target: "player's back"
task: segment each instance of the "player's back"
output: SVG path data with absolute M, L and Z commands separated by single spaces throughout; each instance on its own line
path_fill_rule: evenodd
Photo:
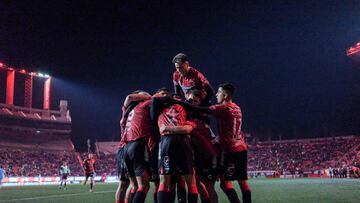
M 243 134 L 241 130 L 242 122 L 242 113 L 240 108 L 236 103 L 231 102 L 224 104 L 214 105 L 210 107 L 214 112 L 217 119 L 220 141 L 222 148 L 226 151 L 235 152 L 247 150 L 247 146 L 245 142 Z

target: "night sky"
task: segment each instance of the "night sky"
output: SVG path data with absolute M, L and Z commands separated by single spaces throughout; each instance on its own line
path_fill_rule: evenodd
M 360 5 L 358 1 L 274 1 L 223 1 L 200 3 L 196 1 L 176 1 L 176 3 L 152 1 L 103 1 L 91 4 L 78 1 L 0 1 L 0 61 L 16 67 L 24 67 L 29 70 L 46 72 L 53 76 L 52 105 L 56 109 L 60 98 L 69 100 L 73 126 L 72 137 L 77 146 L 84 146 L 87 138 L 102 140 L 119 140 L 119 124 L 121 104 L 128 93 L 139 88 L 153 92 L 159 87 L 166 86 L 172 89 L 172 74 L 174 67 L 171 61 L 172 57 L 179 52 L 186 52 L 190 59 L 190 64 L 202 72 L 209 80 L 215 89 L 222 82 L 232 82 L 237 88 L 235 100 L 243 110 L 243 129 L 263 139 L 274 138 L 318 137 L 349 134 L 360 134 L 360 65 L 346 56 L 345 50 L 360 40 Z

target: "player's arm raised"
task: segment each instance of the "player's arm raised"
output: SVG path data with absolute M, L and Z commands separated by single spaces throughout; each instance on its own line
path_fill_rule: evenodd
M 127 107 L 133 102 L 145 100 L 151 99 L 151 96 L 147 94 L 131 94 L 127 96 L 124 102 L 125 109 Z
M 192 129 L 193 131 L 193 126 L 191 125 L 185 125 L 183 126 L 166 126 L 160 127 L 160 133 L 177 134 L 187 134 L 191 133 Z

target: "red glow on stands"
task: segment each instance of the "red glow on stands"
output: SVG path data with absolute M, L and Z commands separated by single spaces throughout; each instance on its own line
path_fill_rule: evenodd
M 5 66 L 5 64 L 1 62 L 0 63 L 0 68 L 6 67 Z
M 49 110 L 50 108 L 50 98 L 51 82 L 51 78 L 48 78 L 44 83 L 44 94 L 43 109 L 45 110 Z
M 14 96 L 14 90 L 15 76 L 15 72 L 14 70 L 10 70 L 7 72 L 6 95 L 6 104 L 11 105 L 13 104 Z
M 25 69 L 22 69 L 18 72 L 25 74 L 27 73 Z

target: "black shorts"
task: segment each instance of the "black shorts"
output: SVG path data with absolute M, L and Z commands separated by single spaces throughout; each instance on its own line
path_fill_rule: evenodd
M 196 174 L 201 180 L 206 181 L 216 181 L 218 177 L 219 173 L 219 167 L 218 163 L 219 157 L 217 156 L 211 156 L 205 155 L 205 156 L 195 151 L 194 150 L 195 158 L 194 162 Z
M 85 174 L 86 178 L 91 177 L 95 176 L 94 175 L 94 172 L 85 172 Z
M 146 173 L 146 174 L 150 175 L 150 155 L 147 144 L 143 139 L 137 139 L 139 140 L 131 141 L 126 144 L 124 152 L 124 160 L 128 171 L 129 177 L 142 176 Z
M 173 135 L 167 135 L 161 136 L 160 146 L 159 153 L 159 175 L 181 175 L 194 174 L 193 165 L 193 154 L 191 145 L 189 137 L 186 135 L 177 135 L 171 134 Z
M 67 179 L 68 175 L 69 174 L 62 174 L 61 179 Z
M 223 152 L 222 154 L 221 163 L 221 170 L 222 178 L 225 180 L 246 180 L 248 179 L 247 174 L 247 151 L 243 151 L 239 152 L 230 153 Z
M 117 170 L 118 176 L 121 181 L 129 181 L 129 177 L 128 177 L 126 165 L 123 158 L 124 156 L 124 146 L 123 148 L 119 148 L 116 155 L 116 160 Z

